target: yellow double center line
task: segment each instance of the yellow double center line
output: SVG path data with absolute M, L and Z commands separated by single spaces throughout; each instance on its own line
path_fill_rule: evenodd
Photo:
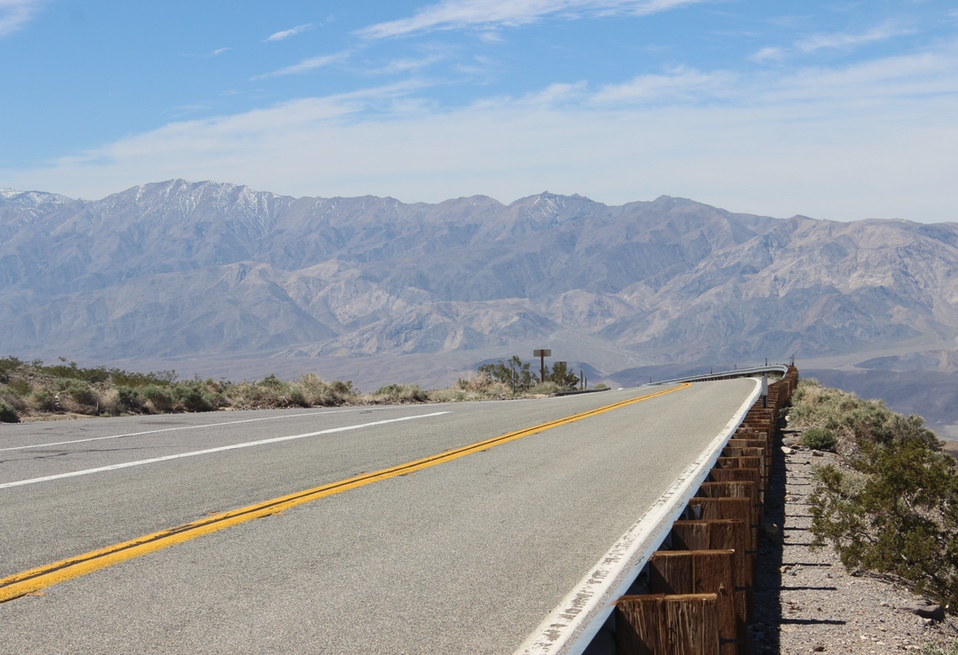
M 29 594 L 76 577 L 254 519 L 265 517 L 302 504 L 390 478 L 407 474 L 459 458 L 466 455 L 607 412 L 625 406 L 686 388 L 688 384 L 679 386 L 531 427 L 411 462 L 335 482 L 234 510 L 213 515 L 196 521 L 89 552 L 0 579 L 0 603 Z

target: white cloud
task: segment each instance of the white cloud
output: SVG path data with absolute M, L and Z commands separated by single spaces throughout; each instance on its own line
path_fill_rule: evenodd
M 559 83 L 553 84 L 541 91 L 529 94 L 523 97 L 521 102 L 528 106 L 533 106 L 549 108 L 568 103 L 582 100 L 587 94 L 587 84 L 584 80 L 574 84 L 567 84 Z
M 599 105 L 614 106 L 637 103 L 650 104 L 673 103 L 680 100 L 684 104 L 715 100 L 728 95 L 737 85 L 738 76 L 724 71 L 705 73 L 684 67 L 675 67 L 662 74 L 641 75 L 626 83 L 617 85 L 607 85 L 592 97 L 592 102 Z
M 502 34 L 499 31 L 491 29 L 485 29 L 479 32 L 479 39 L 487 43 L 500 43 L 504 41 Z
M 272 42 L 280 41 L 299 34 L 312 28 L 312 23 L 300 25 L 293 28 L 276 32 L 269 36 L 265 41 Z
M 376 71 L 377 73 L 392 74 L 408 73 L 417 71 L 430 66 L 442 60 L 442 55 L 434 54 L 425 57 L 417 58 L 404 58 L 393 60 L 385 67 Z
M 296 64 L 276 71 L 255 76 L 251 79 L 255 81 L 271 78 L 305 73 L 320 68 L 324 67 L 347 58 L 349 53 L 344 52 L 327 55 L 317 56 L 303 60 Z
M 374 39 L 398 36 L 429 30 L 479 27 L 487 30 L 497 26 L 513 27 L 533 23 L 546 16 L 555 15 L 565 18 L 579 18 L 590 15 L 649 15 L 708 0 L 445 0 L 437 4 L 426 7 L 411 17 L 374 25 L 359 31 L 360 36 Z
M 958 96 L 958 56 L 953 52 L 927 52 L 917 54 L 883 58 L 836 69 L 822 68 L 804 69 L 766 85 L 762 93 L 766 100 L 785 103 L 794 102 L 831 104 L 837 110 L 835 103 L 851 103 L 856 104 L 881 102 L 890 105 L 899 100 L 919 101 L 934 96 Z
M 7 187 L 44 189 L 82 197 L 115 192 L 140 183 L 177 177 L 230 181 L 289 195 L 390 195 L 406 201 L 435 201 L 480 193 L 508 201 L 543 190 L 584 195 L 615 204 L 667 194 L 688 197 L 736 211 L 785 216 L 799 213 L 825 218 L 899 217 L 931 221 L 958 220 L 958 201 L 951 176 L 958 165 L 958 53 L 938 51 L 839 68 L 808 69 L 795 74 L 743 78 L 730 73 L 679 68 L 591 91 L 586 83 L 546 86 L 542 91 L 515 99 L 497 97 L 452 111 L 421 103 L 420 86 L 408 83 L 337 96 L 300 100 L 234 116 L 179 122 L 29 171 L 0 171 Z M 688 103 L 687 94 L 701 94 L 717 102 Z
M 752 54 L 748 59 L 753 62 L 761 64 L 783 61 L 789 56 L 798 52 L 812 54 L 826 50 L 836 50 L 851 51 L 862 46 L 886 41 L 916 33 L 913 29 L 891 22 L 887 22 L 862 33 L 819 33 L 798 40 L 789 47 L 772 46 L 763 48 Z
M 212 57 L 217 57 L 231 50 L 231 48 L 227 47 L 222 47 L 224 48 L 219 48 L 213 51 L 210 55 Z
M 884 41 L 913 33 L 912 30 L 891 23 L 887 23 L 862 33 L 843 33 L 817 34 L 801 40 L 795 44 L 797 49 L 806 53 L 810 53 L 826 49 L 850 50 L 863 45 Z
M 785 51 L 779 47 L 765 47 L 756 52 L 748 58 L 755 63 L 766 63 L 772 61 L 779 61 L 785 58 Z
M 0 38 L 13 33 L 20 29 L 34 17 L 46 0 L 0 0 Z

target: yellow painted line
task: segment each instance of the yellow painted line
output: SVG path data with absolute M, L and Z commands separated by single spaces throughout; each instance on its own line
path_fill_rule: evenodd
M 131 559 L 254 519 L 268 516 L 302 504 L 390 478 L 407 474 L 460 458 L 466 455 L 604 413 L 615 409 L 684 389 L 691 385 L 685 384 L 513 432 L 418 460 L 324 485 L 242 508 L 209 516 L 203 519 L 89 552 L 0 579 L 0 603 L 11 600 L 124 561 Z

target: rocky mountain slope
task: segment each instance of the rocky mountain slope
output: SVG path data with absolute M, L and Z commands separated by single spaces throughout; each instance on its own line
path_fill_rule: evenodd
M 90 363 L 122 362 L 129 366 L 195 365 L 202 374 L 257 375 L 311 368 L 373 384 L 405 378 L 425 385 L 444 384 L 481 361 L 546 346 L 575 365 L 588 364 L 608 380 L 634 384 L 656 367 L 677 370 L 790 358 L 832 370 L 877 361 L 885 371 L 929 370 L 949 375 L 958 369 L 958 223 L 929 225 L 904 221 L 829 222 L 802 217 L 779 219 L 732 213 L 688 200 L 666 197 L 614 207 L 577 196 L 535 195 L 505 206 L 487 197 L 460 198 L 437 204 L 405 204 L 390 198 L 290 198 L 225 183 L 173 181 L 141 186 L 92 202 L 43 193 L 0 190 L 0 352 L 27 358 L 63 356 Z

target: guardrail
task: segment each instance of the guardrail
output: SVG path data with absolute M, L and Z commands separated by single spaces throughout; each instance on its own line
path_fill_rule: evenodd
M 794 365 L 777 364 L 755 367 L 729 370 L 716 373 L 703 374 L 652 382 L 647 385 L 641 386 L 652 386 L 664 384 L 729 379 L 740 377 L 750 377 L 763 374 L 767 374 L 776 375 L 783 378 Z
M 778 434 L 778 412 L 789 402 L 798 382 L 798 371 L 793 365 L 742 369 L 674 381 L 681 382 L 780 373 L 782 378 L 768 385 L 767 407 L 762 404 L 758 386 L 736 417 L 654 506 L 541 625 L 539 631 L 516 652 L 528 655 L 572 654 L 605 655 L 747 655 L 747 627 L 751 613 L 759 530 L 763 524 L 764 501 L 768 491 L 772 447 Z

